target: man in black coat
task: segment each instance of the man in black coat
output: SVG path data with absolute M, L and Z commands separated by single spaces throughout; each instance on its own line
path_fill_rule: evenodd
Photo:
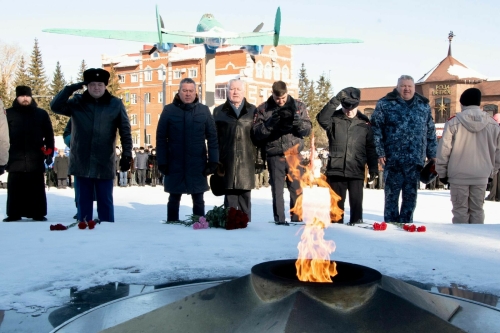
M 132 140 L 130 124 L 125 107 L 120 99 L 111 95 L 106 89 L 110 75 L 108 71 L 100 69 L 88 69 L 83 73 L 85 81 L 68 86 L 58 93 L 51 103 L 53 112 L 71 117 L 71 138 L 70 173 L 74 175 L 78 184 L 76 197 L 78 201 L 77 205 L 79 221 L 89 221 L 93 219 L 93 204 L 94 188 L 97 201 L 97 209 L 99 218 L 103 221 L 114 222 L 113 189 L 113 181 L 116 176 L 115 153 L 117 129 L 120 135 L 121 145 L 123 149 L 119 164 L 122 171 L 127 171 L 130 167 L 130 162 L 132 158 Z M 85 84 L 88 89 L 82 94 L 78 94 L 69 99 L 75 91 L 82 89 Z
M 214 109 L 214 119 L 216 124 L 219 149 L 219 160 L 225 172 L 224 177 L 225 193 L 224 204 L 226 208 L 233 207 L 246 213 L 250 221 L 251 219 L 251 191 L 255 186 L 255 173 L 256 151 L 251 132 L 254 114 L 256 107 L 245 100 L 245 87 L 243 81 L 239 80 L 232 80 L 228 83 L 227 92 L 227 101 Z
M 362 208 L 364 179 L 365 175 L 365 165 L 368 164 L 369 175 L 368 182 L 373 181 L 378 175 L 378 157 L 376 153 L 374 141 L 369 119 L 357 109 L 360 98 L 360 89 L 349 87 L 344 89 L 327 103 L 317 116 L 318 123 L 327 133 L 329 141 L 329 156 L 326 171 L 329 184 L 333 191 L 339 195 L 342 199 L 337 203 L 343 211 L 347 191 L 349 191 L 350 219 L 351 224 L 362 222 L 363 209 Z M 342 109 L 336 110 L 341 103 Z M 343 223 L 343 214 L 341 220 L 337 223 Z
M 44 160 L 48 165 L 52 163 L 52 155 L 54 147 L 54 135 L 52 125 L 48 114 L 45 110 L 38 108 L 36 103 L 32 98 L 31 88 L 19 85 L 16 89 L 16 97 L 11 108 L 7 109 L 7 119 L 9 127 L 10 147 L 7 169 L 9 173 L 8 178 L 7 217 L 3 220 L 6 222 L 19 220 L 23 217 L 32 218 L 36 221 L 46 221 L 47 208 L 44 178 L 45 167 Z
M 301 160 L 300 153 L 304 146 L 303 138 L 310 134 L 312 125 L 305 104 L 292 98 L 288 93 L 286 84 L 282 81 L 273 82 L 272 91 L 272 96 L 264 103 L 259 106 L 254 117 L 253 134 L 258 143 L 264 145 L 266 154 L 273 200 L 273 207 L 274 221 L 278 224 L 286 224 L 284 209 L 284 189 L 285 177 L 290 196 L 290 208 L 294 208 L 298 197 L 302 192 L 299 180 L 294 178 L 290 163 L 293 158 Z M 299 221 L 300 217 L 296 213 L 291 213 L 291 221 Z
M 164 191 L 169 193 L 167 221 L 178 221 L 180 202 L 182 194 L 191 194 L 193 202 L 193 215 L 204 216 L 205 212 L 204 198 L 204 192 L 208 190 L 207 176 L 214 173 L 217 168 L 219 158 L 216 129 L 213 117 L 208 107 L 200 103 L 196 91 L 196 84 L 191 78 L 184 78 L 180 83 L 179 90 L 172 103 L 165 106 L 159 120 L 156 134 L 158 169 L 164 176 Z

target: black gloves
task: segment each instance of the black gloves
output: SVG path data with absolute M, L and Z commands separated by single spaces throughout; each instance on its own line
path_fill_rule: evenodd
M 439 178 L 440 182 L 445 185 L 449 184 L 448 183 L 448 177 L 443 177 L 445 178 Z
M 0 166 L 0 175 L 2 175 L 5 171 L 5 167 L 7 166 L 4 165 L 2 166 Z
M 300 115 L 297 111 L 294 116 L 293 123 L 292 123 L 294 128 L 300 128 L 302 123 L 302 118 L 301 120 Z
M 217 169 L 218 165 L 218 163 L 216 162 L 208 162 L 208 163 L 205 168 L 204 173 L 203 171 L 204 176 L 207 176 L 215 173 Z
M 488 184 L 492 183 L 493 179 L 494 178 L 489 177 L 488 180 Z
M 53 158 L 52 154 L 48 154 L 50 155 L 47 155 L 45 159 L 45 164 L 46 162 L 47 167 L 51 165 L 53 162 Z
M 84 84 L 86 86 L 89 84 L 86 82 L 80 82 L 78 83 L 72 84 L 67 87 L 69 88 L 73 91 L 75 91 L 83 89 Z
M 272 116 L 265 121 L 265 126 L 269 129 L 271 130 L 279 123 L 280 119 L 279 109 L 277 109 L 273 111 Z
M 367 178 L 368 184 L 374 183 L 373 182 L 377 177 L 378 179 L 378 174 L 374 172 L 370 172 L 369 175 L 368 180 Z
M 120 164 L 120 170 L 123 172 L 125 172 L 129 170 L 131 166 L 130 163 L 132 159 L 132 157 L 130 156 L 122 156 L 120 159 L 119 166 Z
M 160 164 L 162 165 L 158 165 L 158 170 L 164 175 L 168 175 L 168 165 L 164 164 Z

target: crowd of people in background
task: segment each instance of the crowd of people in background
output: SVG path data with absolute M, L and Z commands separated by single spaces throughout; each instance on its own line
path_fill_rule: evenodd
M 411 223 L 417 203 L 417 192 L 422 182 L 430 189 L 445 187 L 450 189 L 452 205 L 453 223 L 485 223 L 483 206 L 487 185 L 492 189 L 486 200 L 500 201 L 500 178 L 497 174 L 500 164 L 500 116 L 491 117 L 480 108 L 481 92 L 475 88 L 466 89 L 459 99 L 463 110 L 446 122 L 439 145 L 428 99 L 416 92 L 413 78 L 406 75 L 400 77 L 394 90 L 379 100 L 370 119 L 359 111 L 360 90 L 353 87 L 344 88 L 326 104 L 316 117 L 318 124 L 326 131 L 328 147 L 311 151 L 304 148 L 304 138 L 311 133 L 312 125 L 306 105 L 289 95 L 286 82 L 273 82 L 271 96 L 258 107 L 246 101 L 244 81 L 230 80 L 227 87 L 227 101 L 212 111 L 198 99 L 196 82 L 189 78 L 183 79 L 172 103 L 165 106 L 159 120 L 156 136 L 157 147 L 133 147 L 130 122 L 122 101 L 107 91 L 110 73 L 100 68 L 86 70 L 83 75 L 85 81 L 66 86 L 50 103 L 54 113 L 70 117 L 62 136 L 67 147 L 58 149 L 54 145 L 54 135 L 48 113 L 37 106 L 29 86 L 16 86 L 16 100 L 6 112 L 0 100 L 0 174 L 8 170 L 7 222 L 17 221 L 25 217 L 46 222 L 47 206 L 45 186 L 61 188 L 74 187 L 78 221 L 93 220 L 93 201 L 97 202 L 98 221 L 114 222 L 113 187 L 152 186 L 162 185 L 164 191 L 168 193 L 167 222 L 179 222 L 180 199 L 183 194 L 191 195 L 194 215 L 205 216 L 204 192 L 210 189 L 216 195 L 224 195 L 224 207 L 242 210 L 251 221 L 251 190 L 263 187 L 271 187 L 273 217 L 276 224 L 302 221 L 300 205 L 302 192 L 301 178 L 307 165 L 311 165 L 314 178 L 325 177 L 328 184 L 339 197 L 338 206 L 343 211 L 348 198 L 350 209 L 350 221 L 344 221 L 344 214 L 331 217 L 331 223 L 363 224 L 363 192 L 365 188 L 384 189 L 384 221 L 396 223 Z M 285 210 L 284 188 L 289 189 L 290 207 Z M 83 94 L 77 94 L 84 86 L 88 87 Z

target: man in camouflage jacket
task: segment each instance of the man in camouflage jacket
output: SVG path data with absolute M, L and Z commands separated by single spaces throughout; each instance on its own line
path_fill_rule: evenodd
M 420 177 L 420 171 L 423 167 L 426 157 L 435 161 L 437 146 L 436 132 L 428 99 L 415 92 L 415 85 L 412 77 L 403 74 L 398 80 L 397 88 L 378 101 L 374 112 L 371 118 L 372 128 L 379 161 L 384 167 L 385 190 L 385 197 L 384 218 L 386 222 L 408 223 L 413 221 L 413 215 L 416 205 L 417 193 Z M 399 197 L 402 191 L 402 202 L 401 209 L 399 209 Z

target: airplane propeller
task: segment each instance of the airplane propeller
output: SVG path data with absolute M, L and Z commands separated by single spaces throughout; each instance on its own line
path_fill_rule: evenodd
M 264 24 L 263 22 L 259 24 L 253 31 L 254 32 L 260 32 L 260 31 L 262 28 Z

